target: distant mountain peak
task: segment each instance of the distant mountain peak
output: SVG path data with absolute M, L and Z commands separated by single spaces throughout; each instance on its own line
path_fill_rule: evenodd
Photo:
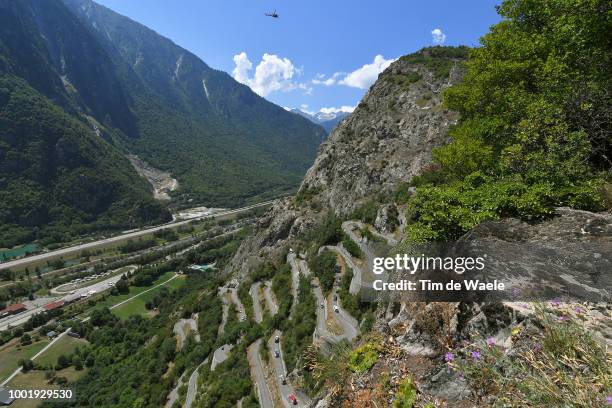
M 351 114 L 352 110 L 348 107 L 344 107 L 344 109 L 324 109 L 318 112 L 312 113 L 306 111 L 302 109 L 294 108 L 285 108 L 291 112 L 306 118 L 314 123 L 322 126 L 326 130 L 328 134 L 345 118 Z

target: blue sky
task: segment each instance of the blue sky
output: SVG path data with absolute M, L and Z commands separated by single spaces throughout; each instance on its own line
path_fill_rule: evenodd
M 177 1 L 157 0 L 137 1 L 115 0 L 95 0 L 100 3 L 149 27 L 197 55 L 214 68 L 225 71 L 274 103 L 287 107 L 303 107 L 308 111 L 356 105 L 374 80 L 378 72 L 386 67 L 395 58 L 435 43 L 434 39 L 447 45 L 478 45 L 479 37 L 488 31 L 489 27 L 500 20 L 494 8 L 498 1 L 482 0 L 459 1 L 455 0 L 424 1 L 408 0 L 349 1 L 345 0 L 185 0 Z M 263 13 L 277 10 L 280 19 L 265 17 Z

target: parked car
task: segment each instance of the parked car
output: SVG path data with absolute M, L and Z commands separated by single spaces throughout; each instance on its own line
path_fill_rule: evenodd
M 278 350 L 275 350 L 274 353 L 275 358 L 279 358 L 280 356 L 280 354 Z
M 284 385 L 288 384 L 287 383 L 286 379 L 284 375 L 280 375 L 279 377 L 280 379 L 282 384 Z
M 297 397 L 296 398 L 295 394 L 290 394 L 288 398 L 289 402 L 293 405 L 297 405 L 298 404 Z
M 279 336 L 275 336 L 274 341 L 275 343 L 279 343 L 280 341 L 280 340 Z
M 339 307 L 336 305 L 333 306 L 335 312 L 338 313 L 339 313 Z

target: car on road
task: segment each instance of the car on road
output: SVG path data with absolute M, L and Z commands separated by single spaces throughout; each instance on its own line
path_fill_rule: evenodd
M 339 313 L 339 307 L 336 305 L 334 305 L 333 308 L 334 308 L 334 312 Z
M 275 358 L 279 358 L 280 357 L 280 353 L 279 350 L 275 350 L 274 353 Z
M 275 336 L 274 341 L 275 343 L 279 343 L 280 342 L 280 338 L 279 336 Z
M 283 385 L 286 385 L 287 383 L 285 376 L 281 374 L 279 377 L 280 380 Z
M 297 405 L 298 404 L 297 397 L 296 398 L 295 394 L 290 394 L 288 398 L 289 402 L 293 405 Z

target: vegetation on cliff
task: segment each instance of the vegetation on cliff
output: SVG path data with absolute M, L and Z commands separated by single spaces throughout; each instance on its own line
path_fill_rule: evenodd
M 604 208 L 603 187 L 611 165 L 612 144 L 609 132 L 610 50 L 609 32 L 611 28 L 609 3 L 604 1 L 549 0 L 536 2 L 528 0 L 507 0 L 498 8 L 503 20 L 482 38 L 482 47 L 471 50 L 464 82 L 445 91 L 445 104 L 462 114 L 459 124 L 451 130 L 452 142 L 434 151 L 435 165 L 424 175 L 413 180 L 419 191 L 408 203 L 409 214 L 413 222 L 408 229 L 411 240 L 442 240 L 456 238 L 484 220 L 513 216 L 534 219 L 550 216 L 557 205 L 597 211 Z

